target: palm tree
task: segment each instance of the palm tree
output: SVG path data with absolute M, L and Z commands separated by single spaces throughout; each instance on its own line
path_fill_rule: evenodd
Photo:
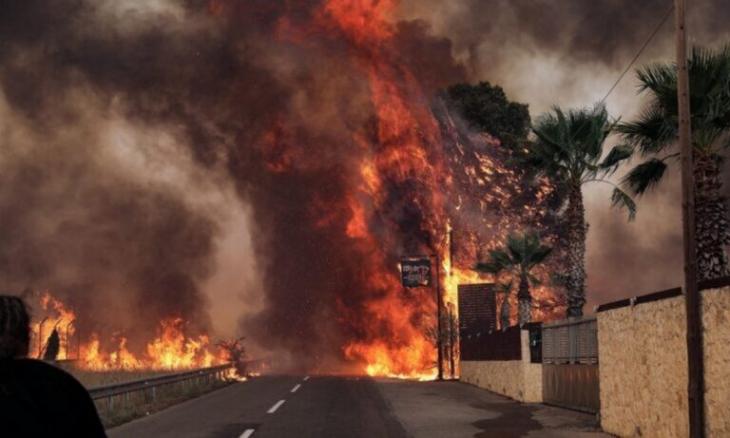
M 532 270 L 546 259 L 552 251 L 551 247 L 541 244 L 539 235 L 534 232 L 528 232 L 521 235 L 515 234 L 508 236 L 505 247 L 489 251 L 490 259 L 484 263 L 478 263 L 475 269 L 481 272 L 496 274 L 505 271 L 509 271 L 519 279 L 518 287 L 519 321 L 520 326 L 531 321 L 531 315 L 532 297 L 530 291 L 530 282 L 534 285 L 539 283 L 538 279 L 531 274 Z
M 697 240 L 698 274 L 700 280 L 720 277 L 728 274 L 728 261 L 724 246 L 730 243 L 730 234 L 727 219 L 727 210 L 721 193 L 722 183 L 720 172 L 722 160 L 721 153 L 730 143 L 730 45 L 715 51 L 698 48 L 693 48 L 688 65 L 689 70 L 692 141 L 694 164 L 696 233 Z M 631 170 L 624 179 L 624 183 L 637 195 L 641 195 L 658 184 L 665 174 L 669 161 L 680 158 L 676 148 L 678 132 L 677 79 L 675 64 L 657 63 L 639 69 L 637 73 L 640 84 L 640 92 L 650 93 L 650 100 L 635 122 L 619 124 L 618 130 L 627 142 L 646 159 Z
M 508 282 L 498 282 L 496 288 L 496 292 L 503 295 L 502 302 L 500 310 L 500 329 L 504 330 L 510 326 L 510 308 L 509 297 L 511 293 L 513 282 L 512 281 Z
M 612 205 L 627 208 L 630 220 L 634 219 L 636 206 L 631 197 L 606 178 L 616 170 L 621 162 L 631 156 L 631 148 L 623 145 L 615 147 L 602 159 L 604 143 L 617 124 L 610 120 L 604 105 L 599 104 L 590 109 L 581 109 L 564 111 L 558 107 L 540 117 L 532 129 L 537 138 L 528 154 L 528 164 L 533 165 L 538 175 L 547 176 L 561 193 L 567 198 L 567 207 L 565 211 L 567 273 L 560 273 L 566 288 L 568 307 L 567 312 L 569 317 L 581 316 L 585 300 L 585 284 L 586 278 L 585 259 L 587 228 L 582 191 L 583 185 L 595 182 L 613 185 Z

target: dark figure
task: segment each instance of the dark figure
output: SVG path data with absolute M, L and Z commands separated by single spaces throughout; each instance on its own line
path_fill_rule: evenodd
M 44 362 L 25 358 L 28 354 L 30 333 L 28 313 L 22 300 L 16 297 L 0 295 L 0 437 L 16 438 L 37 437 L 86 437 L 93 438 L 106 436 L 92 400 L 83 386 L 68 373 Z
M 56 361 L 58 354 L 60 350 L 60 340 L 58 330 L 54 328 L 46 343 L 46 347 L 45 352 L 43 356 L 43 361 Z

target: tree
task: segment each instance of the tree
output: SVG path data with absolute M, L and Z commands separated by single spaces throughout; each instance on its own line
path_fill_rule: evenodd
M 552 248 L 541 244 L 539 235 L 534 232 L 527 232 L 523 234 L 511 234 L 507 239 L 505 247 L 489 251 L 490 259 L 484 263 L 478 263 L 475 269 L 481 272 L 496 274 L 508 270 L 513 276 L 518 278 L 519 324 L 522 325 L 531 321 L 532 297 L 530 291 L 530 282 L 534 285 L 539 283 L 538 279 L 531 274 L 532 270 L 550 255 Z
M 567 272 L 563 273 L 568 303 L 568 317 L 581 316 L 585 302 L 585 284 L 586 278 L 585 259 L 587 228 L 582 191 L 583 185 L 594 182 L 604 183 L 613 186 L 612 205 L 627 208 L 630 220 L 634 219 L 636 207 L 630 196 L 606 178 L 616 170 L 620 163 L 631 156 L 631 148 L 624 145 L 616 146 L 602 159 L 604 144 L 610 133 L 614 130 L 616 123 L 611 121 L 604 105 L 599 104 L 589 109 L 575 109 L 564 111 L 558 107 L 539 117 L 532 129 L 537 138 L 531 146 L 526 163 L 533 165 L 538 175 L 546 175 L 558 189 L 566 194 L 567 204 L 564 215 Z
M 728 259 L 723 246 L 730 244 L 730 237 L 725 200 L 721 194 L 722 184 L 720 169 L 722 162 L 721 153 L 730 143 L 730 45 L 715 51 L 698 48 L 693 48 L 688 64 L 690 87 L 691 120 L 695 186 L 695 205 L 698 275 L 699 280 L 721 277 L 728 274 Z M 670 161 L 679 159 L 676 144 L 678 132 L 677 77 L 675 64 L 656 63 L 639 69 L 637 73 L 640 84 L 640 93 L 647 92 L 650 96 L 649 102 L 635 121 L 618 125 L 617 129 L 629 145 L 645 159 L 628 173 L 623 182 L 634 194 L 641 195 L 653 188 L 663 179 Z
M 509 282 L 498 282 L 496 286 L 496 292 L 504 296 L 502 298 L 502 303 L 500 309 L 500 327 L 503 331 L 510 326 L 510 307 L 509 298 L 512 290 L 513 282 L 511 281 Z
M 528 105 L 509 101 L 502 88 L 498 86 L 493 86 L 488 82 L 481 82 L 477 85 L 465 84 L 457 84 L 446 89 L 449 101 L 457 110 L 472 129 L 482 132 L 486 132 L 498 139 L 504 145 L 513 149 L 523 145 L 526 141 L 530 130 L 530 118 Z
M 241 337 L 233 340 L 222 340 L 217 343 L 218 347 L 226 352 L 227 360 L 235 366 L 236 374 L 240 377 L 245 377 L 248 375 L 247 358 L 246 349 L 244 343 L 246 337 Z

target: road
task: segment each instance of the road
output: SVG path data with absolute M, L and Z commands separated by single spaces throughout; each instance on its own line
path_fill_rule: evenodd
M 360 437 L 405 438 L 496 437 L 563 437 L 588 438 L 608 436 L 595 431 L 591 416 L 539 405 L 520 404 L 474 387 L 456 382 L 413 382 L 350 377 L 267 376 L 235 384 L 108 431 L 110 438 L 203 438 Z

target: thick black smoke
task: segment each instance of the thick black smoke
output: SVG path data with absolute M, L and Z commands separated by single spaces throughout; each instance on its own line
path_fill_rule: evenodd
M 27 288 L 52 290 L 77 308 L 89 328 L 130 333 L 149 333 L 159 318 L 179 314 L 203 328 L 208 325 L 205 300 L 199 287 L 213 273 L 217 215 L 197 199 L 206 194 L 195 186 L 196 178 L 230 181 L 254 213 L 256 253 L 263 271 L 265 308 L 259 315 L 241 322 L 250 338 L 272 349 L 285 348 L 306 364 L 341 358 L 344 341 L 388 336 L 393 330 L 385 322 L 366 331 L 363 327 L 374 324 L 365 303 L 384 295 L 386 290 L 366 286 L 383 266 L 368 266 L 373 248 L 355 244 L 344 233 L 352 216 L 347 197 L 359 182 L 360 162 L 375 152 L 355 143 L 353 132 L 369 141 L 377 130 L 366 71 L 351 59 L 352 44 L 335 29 L 313 26 L 321 12 L 322 1 L 299 2 L 295 8 L 285 1 L 183 1 L 169 0 L 130 2 L 66 0 L 54 1 L 0 1 L 0 101 L 4 117 L 0 168 L 2 219 L 2 287 L 17 291 Z M 395 49 L 385 61 L 422 74 L 417 80 L 427 93 L 464 78 L 463 70 L 452 62 L 450 42 L 428 36 L 428 28 L 419 23 L 403 23 L 396 28 Z M 400 242 L 399 233 L 422 232 L 424 217 L 412 203 L 413 193 L 423 188 L 386 187 L 389 198 L 370 226 L 383 239 Z M 125 125 L 122 131 L 132 137 L 124 147 L 109 130 L 113 120 Z M 395 268 L 398 255 L 392 251 L 383 262 Z M 156 178 L 172 169 L 185 177 Z M 154 135 L 159 130 L 173 139 L 166 143 Z M 429 245 L 427 232 L 418 238 L 420 245 Z M 178 163 L 177 156 L 192 157 L 192 162 Z M 398 223 L 395 231 L 387 229 L 390 221 Z
M 345 233 L 352 216 L 348 196 L 358 192 L 360 163 L 378 153 L 374 136 L 378 128 L 368 84 L 368 53 L 357 53 L 350 39 L 322 23 L 322 0 L 294 2 L 271 0 L 228 1 L 160 0 L 118 2 L 113 0 L 0 1 L 0 271 L 4 290 L 49 289 L 67 298 L 86 316 L 90 328 L 148 332 L 161 316 L 182 315 L 201 327 L 209 325 L 201 284 L 212 274 L 219 213 L 203 200 L 230 183 L 253 212 L 256 255 L 262 270 L 265 298 L 263 311 L 240 324 L 250 338 L 272 349 L 286 349 L 308 367 L 325 359 L 340 360 L 344 342 L 391 336 L 393 328 L 370 313 L 366 304 L 387 292 L 370 285 L 382 266 L 371 266 L 372 247 L 355 244 Z M 404 17 L 427 19 L 396 23 L 393 50 L 377 54 L 391 67 L 398 86 L 405 84 L 411 71 L 425 94 L 468 77 L 452 53 L 467 64 L 472 79 L 488 79 L 514 91 L 517 75 L 508 56 L 510 48 L 520 46 L 568 59 L 570 64 L 616 70 L 666 11 L 663 2 L 569 2 L 556 5 L 548 1 L 454 2 L 404 1 Z M 423 191 L 415 179 L 397 185 L 385 178 L 384 197 L 368 226 L 375 237 L 391 245 L 381 264 L 394 267 L 401 247 L 433 244 L 412 195 Z M 705 6 L 702 32 L 720 32 L 726 11 Z
M 80 333 L 86 336 L 97 330 L 105 339 L 122 331 L 136 349 L 154 333 L 160 318 L 184 316 L 191 331 L 209 330 L 208 304 L 200 286 L 214 271 L 213 259 L 218 223 L 197 197 L 205 196 L 204 181 L 193 181 L 195 174 L 205 180 L 206 174 L 184 158 L 191 154 L 175 145 L 193 143 L 196 161 L 207 164 L 213 162 L 212 136 L 202 133 L 204 121 L 189 111 L 208 95 L 192 81 L 206 74 L 206 66 L 216 66 L 206 79 L 226 78 L 225 58 L 207 59 L 196 68 L 190 68 L 192 57 L 224 55 L 225 50 L 211 51 L 204 36 L 181 41 L 174 26 L 155 26 L 155 20 L 170 24 L 164 13 L 154 17 L 128 10 L 130 21 L 118 22 L 111 10 L 115 2 L 54 1 L 0 2 L 0 212 L 0 286 L 7 291 L 49 291 L 77 310 Z M 136 17 L 153 22 L 135 22 Z

